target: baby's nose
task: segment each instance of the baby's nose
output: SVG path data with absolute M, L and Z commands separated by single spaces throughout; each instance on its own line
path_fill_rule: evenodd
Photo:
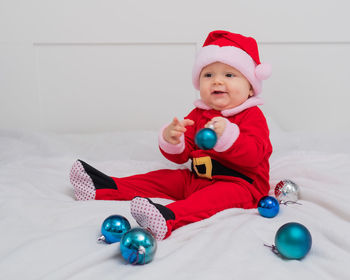
M 214 81 L 213 81 L 215 85 L 220 84 L 222 84 L 222 79 L 219 77 L 215 77 Z

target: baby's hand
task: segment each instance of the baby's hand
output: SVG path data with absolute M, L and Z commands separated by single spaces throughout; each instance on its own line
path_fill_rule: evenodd
M 214 130 L 219 138 L 220 137 L 221 137 L 226 127 L 226 119 L 222 117 L 215 117 L 205 125 L 205 128 L 208 128 L 210 126 L 214 126 Z
M 171 144 L 179 144 L 180 142 L 180 137 L 187 131 L 186 126 L 194 125 L 194 121 L 189 119 L 185 119 L 181 121 L 180 121 L 175 117 L 170 125 L 169 125 L 164 129 L 163 133 L 163 137 L 165 141 Z

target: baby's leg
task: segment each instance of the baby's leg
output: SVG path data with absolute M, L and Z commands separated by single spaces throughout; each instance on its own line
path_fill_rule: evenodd
M 84 162 L 78 159 L 73 165 L 70 172 L 70 182 L 72 183 L 74 190 L 74 194 L 77 200 L 92 200 L 97 199 L 96 194 L 99 189 L 109 189 L 114 191 L 118 189 L 113 179 L 109 176 L 108 176 L 96 169 Z
M 166 238 L 171 234 L 171 229 L 175 220 L 175 216 L 174 212 L 165 206 L 155 203 L 147 197 L 161 197 L 158 195 L 148 195 L 144 193 L 140 196 L 146 196 L 144 197 L 137 196 L 131 200 L 131 213 L 139 225 L 149 229 L 158 241 Z M 155 186 L 163 186 L 172 200 L 184 200 L 193 190 L 202 188 L 211 184 L 211 181 L 204 179 L 198 179 L 188 170 L 161 170 L 142 175 L 141 178 L 146 175 L 149 181 L 148 182 Z M 138 180 L 138 176 L 134 176 L 129 178 L 122 178 L 119 180 L 127 180 L 129 185 L 130 184 L 137 186 L 141 185 L 134 183 Z M 155 189 L 158 194 L 163 191 L 159 189 Z
M 254 208 L 256 205 L 256 201 L 249 190 L 250 186 L 246 186 L 244 182 L 214 181 L 198 178 L 193 175 L 189 185 L 187 185 L 183 199 L 178 200 L 165 206 L 154 203 L 150 199 L 137 197 L 132 200 L 131 205 L 131 213 L 136 220 L 141 226 L 149 228 L 158 240 L 166 239 L 173 230 L 187 224 L 199 221 L 210 217 L 220 211 L 231 208 Z
M 183 199 L 184 187 L 191 176 L 189 170 L 161 170 L 150 172 L 145 174 L 137 175 L 121 178 L 112 177 L 104 174 L 81 160 L 77 160 L 72 167 L 70 174 L 70 180 L 74 188 L 74 192 L 77 200 L 89 200 L 93 199 L 100 200 L 132 200 L 135 196 L 154 197 L 165 198 L 174 200 Z
M 218 181 L 213 184 L 196 191 L 189 195 L 186 199 L 174 202 L 166 206 L 169 209 L 174 213 L 175 217 L 173 221 L 168 222 L 168 231 L 171 231 L 187 224 L 195 222 L 208 218 L 217 213 L 226 209 L 235 208 L 252 208 L 256 207 L 256 201 L 253 197 L 248 189 L 244 185 L 244 183 L 238 183 L 223 181 Z M 170 232 L 166 235 L 169 236 Z
M 175 170 L 167 169 L 162 169 L 142 174 L 119 178 L 112 177 L 118 188 L 115 199 L 122 200 L 130 200 L 137 196 L 143 197 L 164 198 L 174 200 L 184 199 L 185 187 L 191 179 L 191 172 L 187 169 L 179 169 Z M 106 194 L 100 192 L 101 197 Z M 109 191 L 106 191 L 107 196 Z

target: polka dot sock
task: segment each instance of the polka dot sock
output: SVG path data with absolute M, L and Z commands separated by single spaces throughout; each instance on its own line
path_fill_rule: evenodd
M 135 197 L 131 202 L 131 213 L 132 215 L 140 226 L 149 229 L 153 234 L 157 240 L 162 240 L 168 235 L 169 235 L 168 231 L 167 220 L 174 220 L 175 216 L 173 212 L 165 206 L 158 204 L 153 203 L 150 199 L 146 198 L 139 197 Z
M 96 190 L 101 189 L 112 189 L 117 190 L 116 184 L 112 178 L 104 174 L 81 160 L 77 160 L 73 165 L 70 172 L 70 182 L 72 183 L 74 190 L 74 194 L 77 200 L 94 200 L 96 196 Z

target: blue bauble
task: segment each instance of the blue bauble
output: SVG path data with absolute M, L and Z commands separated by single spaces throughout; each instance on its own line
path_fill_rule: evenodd
M 270 196 L 265 196 L 261 198 L 258 203 L 258 210 L 261 216 L 269 218 L 275 217 L 278 214 L 279 210 L 279 202 L 274 197 Z
M 212 149 L 215 145 L 217 141 L 217 136 L 214 130 L 209 128 L 205 128 L 198 131 L 195 137 L 195 142 L 197 146 L 201 149 L 205 150 Z
M 104 221 L 102 225 L 101 230 L 102 236 L 98 239 L 104 241 L 107 243 L 112 243 L 119 242 L 122 237 L 126 232 L 130 230 L 131 227 L 129 221 L 124 217 L 120 215 L 112 215 L 107 218 Z
M 276 234 L 275 239 L 275 246 L 280 254 L 285 258 L 290 259 L 301 259 L 310 251 L 312 243 L 312 239 L 311 235 L 309 231 L 306 227 L 299 223 L 294 222 L 290 222 L 280 227 Z
M 132 264 L 145 264 L 151 262 L 153 259 L 157 249 L 157 244 L 156 240 L 150 232 L 144 228 L 136 227 L 124 234 L 120 242 L 120 248 L 123 258 L 127 261 Z

